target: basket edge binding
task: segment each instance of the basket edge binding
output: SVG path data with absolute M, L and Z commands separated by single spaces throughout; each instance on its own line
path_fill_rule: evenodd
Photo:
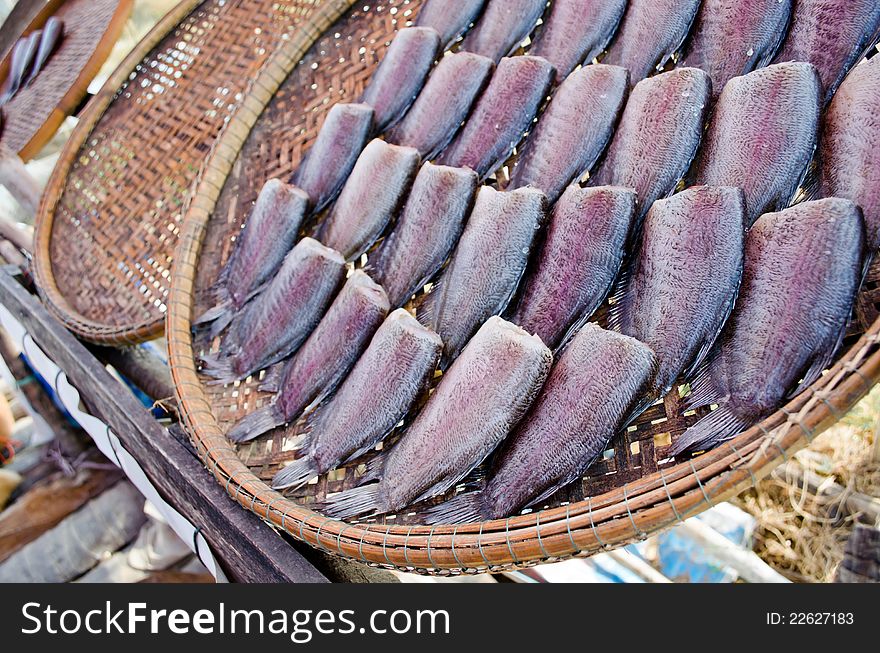
M 161 335 L 164 323 L 163 318 L 148 320 L 133 325 L 113 327 L 95 322 L 78 313 L 59 290 L 55 280 L 49 250 L 55 211 L 64 190 L 66 178 L 81 148 L 114 99 L 118 90 L 138 64 L 204 0 L 182 0 L 161 19 L 116 68 L 99 91 L 88 103 L 62 150 L 43 193 L 35 219 L 33 273 L 39 293 L 50 312 L 75 334 L 87 341 L 106 345 L 127 345 L 136 344 Z
M 207 225 L 231 168 L 260 114 L 301 57 L 322 33 L 356 2 L 349 0 L 332 0 L 318 10 L 277 53 L 268 60 L 247 93 L 241 108 L 220 133 L 194 185 L 195 192 L 190 196 L 175 257 L 166 323 L 170 366 L 183 421 L 201 459 L 235 501 L 293 537 L 325 551 L 373 565 L 439 575 L 503 570 L 588 554 L 641 539 L 696 514 L 752 486 L 832 424 L 880 379 L 880 319 L 840 358 L 831 371 L 767 419 L 710 451 L 596 497 L 573 504 L 480 524 L 425 526 L 391 526 L 375 524 L 351 524 L 325 517 L 280 495 L 255 476 L 239 459 L 216 420 L 196 373 L 191 328 L 196 269 Z

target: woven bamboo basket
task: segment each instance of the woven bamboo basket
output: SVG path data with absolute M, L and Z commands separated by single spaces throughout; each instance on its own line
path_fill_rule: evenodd
M 46 306 L 71 330 L 85 340 L 108 344 L 134 344 L 161 335 L 164 325 L 171 264 L 180 229 L 183 202 L 216 136 L 240 103 L 243 91 L 268 57 L 321 0 L 183 0 L 163 18 L 118 67 L 83 112 L 54 169 L 36 218 L 34 274 Z
M 204 463 L 235 500 L 281 530 L 320 549 L 367 563 L 430 574 L 479 573 L 557 560 L 619 546 L 671 526 L 751 486 L 831 424 L 871 389 L 880 377 L 880 363 L 877 283 L 880 268 L 874 268 L 862 293 L 852 331 L 838 361 L 823 377 L 770 417 L 722 446 L 696 457 L 669 458 L 669 444 L 700 416 L 682 412 L 676 392 L 654 405 L 610 444 L 607 452 L 582 481 L 562 490 L 537 509 L 506 519 L 474 524 L 422 525 L 424 503 L 403 514 L 345 522 L 326 517 L 310 508 L 328 494 L 352 487 L 369 455 L 292 493 L 280 494 L 266 484 L 280 467 L 294 458 L 293 444 L 302 431 L 299 423 L 278 429 L 252 442 L 235 447 L 223 434 L 234 421 L 269 400 L 257 387 L 261 374 L 227 387 L 210 386 L 199 373 L 196 358 L 213 344 L 192 334 L 192 317 L 209 307 L 208 289 L 228 257 L 232 242 L 262 184 L 270 177 L 287 178 L 313 139 L 324 115 L 335 102 L 357 98 L 395 32 L 415 17 L 420 1 L 384 0 L 376 6 L 339 0 L 324 3 L 268 63 L 248 91 L 240 111 L 228 122 L 202 172 L 187 210 L 174 267 L 166 331 L 171 365 L 184 423 Z

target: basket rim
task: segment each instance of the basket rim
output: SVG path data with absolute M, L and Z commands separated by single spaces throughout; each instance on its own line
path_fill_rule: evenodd
M 113 326 L 97 322 L 79 313 L 70 303 L 57 286 L 50 253 L 50 248 L 55 212 L 64 190 L 68 174 L 81 148 L 114 99 L 118 90 L 141 61 L 204 0 L 182 0 L 167 12 L 116 68 L 98 92 L 93 96 L 80 115 L 79 120 L 61 151 L 42 196 L 35 218 L 33 272 L 37 288 L 45 304 L 53 315 L 67 328 L 85 340 L 99 344 L 118 345 L 136 344 L 160 336 L 163 329 L 164 317 L 143 320 L 134 324 Z M 132 0 L 123 0 L 122 4 L 131 4 Z
M 191 328 L 197 265 L 211 215 L 228 176 L 252 128 L 278 88 L 312 44 L 346 10 L 357 3 L 350 0 L 331 0 L 298 29 L 296 35 L 269 58 L 246 95 L 241 108 L 225 127 L 202 168 L 187 206 L 175 257 L 166 326 L 170 366 L 183 423 L 202 461 L 235 501 L 294 538 L 326 552 L 378 566 L 438 575 L 495 571 L 590 554 L 642 539 L 699 513 L 751 487 L 841 417 L 880 380 L 880 318 L 864 334 L 823 376 L 766 419 L 712 450 L 584 501 L 498 520 L 467 524 L 407 525 L 352 523 L 326 517 L 283 496 L 252 473 L 239 457 L 221 429 L 197 375 Z

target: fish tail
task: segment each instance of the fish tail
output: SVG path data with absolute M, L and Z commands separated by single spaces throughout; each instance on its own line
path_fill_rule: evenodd
M 273 403 L 257 410 L 245 416 L 233 425 L 226 436 L 232 441 L 238 443 L 249 441 L 284 423 L 284 420 L 280 418 L 276 405 Z
M 461 494 L 424 512 L 424 520 L 426 524 L 455 523 L 469 523 L 482 521 L 488 518 L 483 502 L 483 496 L 482 492 L 477 491 Z
M 751 416 L 737 414 L 730 403 L 724 403 L 689 428 L 680 436 L 673 441 L 670 451 L 670 455 L 677 455 L 687 451 L 695 451 L 706 450 L 731 438 L 750 425 L 753 421 Z
M 294 461 L 279 471 L 273 479 L 271 484 L 272 488 L 277 490 L 284 489 L 295 489 L 300 487 L 319 474 L 314 459 L 310 456 L 304 456 Z
M 346 519 L 362 515 L 375 514 L 381 511 L 380 482 L 345 491 L 327 499 L 321 505 L 321 511 L 329 517 L 340 519 Z
M 233 357 L 220 355 L 207 355 L 201 358 L 203 365 L 201 372 L 214 380 L 208 382 L 209 385 L 224 385 L 238 380 L 239 376 L 233 371 Z
M 258 387 L 258 391 L 276 393 L 280 390 L 282 373 L 285 367 L 285 362 L 280 362 L 270 367 L 265 376 L 262 382 Z

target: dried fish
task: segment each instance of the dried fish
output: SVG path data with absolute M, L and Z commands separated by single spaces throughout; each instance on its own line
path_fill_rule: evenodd
M 465 39 L 461 49 L 488 57 L 497 63 L 503 57 L 508 56 L 519 46 L 532 31 L 547 6 L 546 0 L 490 0 L 481 18 Z
M 447 47 L 467 30 L 478 17 L 486 0 L 426 0 L 419 11 L 416 22 L 416 26 L 431 27 L 439 32 L 442 47 Z
M 21 89 L 38 51 L 43 30 L 36 30 L 28 36 L 18 39 L 12 51 L 9 70 L 0 99 L 0 105 L 9 102 L 17 92 Z
M 42 30 L 42 34 L 39 41 L 39 45 L 30 74 L 28 76 L 24 86 L 29 85 L 38 75 L 41 72 L 49 58 L 54 52 L 62 38 L 63 34 L 64 23 L 58 18 L 53 16 L 48 19 Z

